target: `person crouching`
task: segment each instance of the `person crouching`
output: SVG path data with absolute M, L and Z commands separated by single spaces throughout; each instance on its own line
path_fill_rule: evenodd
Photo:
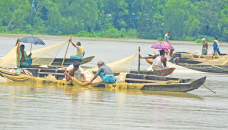
M 114 74 L 110 67 L 105 65 L 106 64 L 102 61 L 99 61 L 97 64 L 98 68 L 99 68 L 97 72 L 94 76 L 93 79 L 87 84 L 91 84 L 97 77 L 98 76 L 100 75 L 101 79 L 102 77 L 103 82 L 108 83 L 115 83 L 116 81 L 116 77 L 115 79 Z
M 86 82 L 86 77 L 85 77 L 83 69 L 80 67 L 80 63 L 76 61 L 74 61 L 72 65 L 68 66 L 68 67 L 64 73 L 66 77 L 67 82 L 68 81 L 72 79 L 72 77 L 75 77 L 77 80 Z

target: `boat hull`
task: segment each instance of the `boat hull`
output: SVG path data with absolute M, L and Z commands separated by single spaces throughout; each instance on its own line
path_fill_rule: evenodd
M 228 74 L 228 66 L 226 65 L 204 65 L 190 64 L 178 64 L 181 66 L 191 69 L 203 72 L 219 73 L 221 73 Z
M 206 80 L 206 77 L 207 76 L 196 79 L 183 79 L 167 77 L 157 76 L 153 76 L 147 75 L 147 76 L 139 74 L 128 74 L 127 77 L 126 82 L 129 83 L 148 83 L 147 80 L 150 81 L 160 81 L 177 80 L 181 80 L 181 82 L 180 83 L 164 84 L 146 84 L 140 89 L 142 90 L 155 91 L 159 91 L 176 92 L 186 92 L 191 91 L 197 89 L 204 84 Z M 95 87 L 105 87 L 105 83 L 101 84 Z M 135 80 L 136 79 L 138 80 Z

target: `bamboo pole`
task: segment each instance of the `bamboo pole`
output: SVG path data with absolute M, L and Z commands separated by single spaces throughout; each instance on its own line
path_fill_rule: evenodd
M 65 54 L 64 58 L 62 62 L 61 66 L 63 66 L 65 60 L 68 50 L 70 42 L 69 40 L 68 44 Z M 71 39 L 71 38 L 70 37 L 70 39 Z
M 138 52 L 139 50 L 138 59 L 138 74 L 140 74 L 140 47 L 137 49 L 139 49 Z
M 17 60 L 17 66 L 19 69 L 20 65 L 20 58 L 19 60 L 20 56 L 19 57 L 20 53 L 20 39 L 18 37 L 17 44 L 17 51 L 18 55 Z

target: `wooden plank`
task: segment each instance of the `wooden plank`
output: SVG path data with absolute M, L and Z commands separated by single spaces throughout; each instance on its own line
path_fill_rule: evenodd
M 126 78 L 126 80 L 131 81 L 136 81 L 147 82 L 151 83 L 160 82 L 165 82 L 161 80 L 150 80 L 138 79 Z
M 65 75 L 62 73 L 57 73 L 45 72 L 38 72 L 38 74 L 45 74 L 58 75 Z

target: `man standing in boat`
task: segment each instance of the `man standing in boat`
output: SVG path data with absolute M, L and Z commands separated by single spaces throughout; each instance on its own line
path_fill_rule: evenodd
M 114 74 L 110 67 L 105 65 L 106 64 L 102 61 L 99 61 L 97 64 L 98 68 L 99 68 L 97 72 L 94 76 L 93 79 L 87 84 L 91 84 L 97 77 L 98 76 L 100 75 L 101 79 L 102 77 L 103 82 L 108 83 L 115 83 L 116 81 L 116 77 L 115 79 Z
M 213 55 L 218 55 L 219 54 L 220 55 L 219 45 L 218 40 L 218 38 L 215 38 L 213 45 L 214 52 Z
M 31 52 L 28 56 L 27 53 L 24 51 L 25 47 L 22 43 L 22 45 L 20 45 L 20 49 L 19 54 L 20 65 L 24 65 L 28 66 L 31 65 L 32 61 L 31 54 L 32 56 Z M 17 54 L 16 58 L 18 58 L 18 51 Z
M 167 61 L 173 63 L 173 64 L 177 64 L 177 66 L 179 62 L 179 58 L 174 56 L 176 55 L 173 53 L 174 49 L 170 49 L 170 51 L 167 51 L 167 53 L 166 57 Z
M 83 59 L 83 58 L 85 54 L 84 48 L 82 47 L 80 42 L 77 42 L 76 46 L 72 41 L 70 37 L 70 40 L 69 40 L 72 44 L 77 50 L 77 55 L 73 55 L 69 58 L 72 59 Z
M 68 66 L 68 67 L 64 73 L 66 77 L 67 82 L 68 81 L 71 80 L 72 77 L 75 77 L 77 80 L 86 82 L 86 78 L 83 70 L 80 66 L 80 63 L 76 61 L 74 61 L 72 65 Z
M 203 42 L 202 55 L 207 55 L 208 45 L 208 44 L 205 40 L 205 38 L 202 39 Z
M 167 58 L 163 55 L 165 55 L 165 50 L 160 50 L 160 55 L 158 56 L 153 56 L 145 57 L 141 57 L 141 54 L 140 57 L 141 59 L 145 59 L 154 58 L 155 60 L 153 62 L 152 67 L 154 71 L 163 70 L 163 69 L 167 69 L 166 64 L 167 66 Z

